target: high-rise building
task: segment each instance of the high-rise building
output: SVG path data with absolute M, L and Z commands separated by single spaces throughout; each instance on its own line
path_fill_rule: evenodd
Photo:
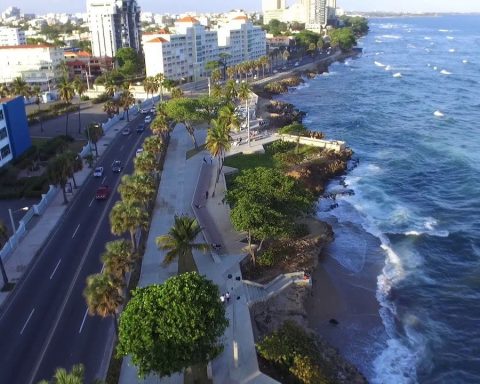
M 21 30 L 18 28 L 12 28 L 1 26 L 0 29 L 0 46 L 11 46 L 22 45 L 26 44 L 25 31 Z
M 125 47 L 131 47 L 139 53 L 141 49 L 140 22 L 140 9 L 135 0 L 87 0 L 87 9 L 92 45 L 92 51 L 94 56 L 99 57 L 114 57 L 118 49 Z
M 283 9 L 285 9 L 286 4 L 285 0 L 262 0 L 262 10 L 264 14 L 267 11 Z
M 328 19 L 327 0 L 309 0 L 308 7 L 308 17 L 306 25 L 306 29 L 318 32 L 327 25 Z

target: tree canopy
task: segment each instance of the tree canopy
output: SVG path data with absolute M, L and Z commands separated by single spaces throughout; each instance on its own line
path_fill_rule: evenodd
M 168 376 L 196 364 L 206 363 L 217 356 L 223 348 L 219 341 L 228 324 L 224 307 L 220 301 L 218 287 L 212 282 L 194 272 L 189 272 L 167 279 L 163 285 L 153 285 L 135 290 L 131 299 L 120 317 L 119 332 L 119 341 L 116 353 L 120 356 L 131 355 L 133 363 L 137 366 L 139 374 L 142 377 L 154 372 L 160 376 Z
M 369 30 L 368 21 L 366 18 L 358 16 L 347 16 L 345 15 L 340 17 L 340 20 L 344 23 L 345 27 L 350 27 L 355 35 L 359 35 L 366 34 Z
M 304 49 L 308 49 L 310 46 L 310 44 L 315 44 L 316 46 L 318 42 L 321 38 L 320 34 L 317 33 L 312 31 L 307 30 L 303 30 L 296 34 L 295 33 L 295 38 L 296 44 L 304 48 Z
M 341 28 L 339 29 L 335 29 L 330 32 L 330 42 L 331 46 L 336 47 L 340 47 L 341 50 L 346 51 L 350 50 L 356 44 L 356 40 L 351 28 Z
M 124 47 L 117 50 L 115 57 L 118 63 L 119 67 L 119 72 L 125 75 L 132 75 L 137 71 L 139 62 L 137 52 L 132 48 L 128 47 Z
M 268 24 L 264 25 L 264 28 L 267 32 L 276 36 L 282 35 L 282 32 L 286 32 L 288 30 L 288 26 L 287 23 L 279 21 L 278 19 L 271 19 Z

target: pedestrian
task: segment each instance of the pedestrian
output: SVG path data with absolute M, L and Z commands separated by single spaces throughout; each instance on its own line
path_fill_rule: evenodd
M 207 161 L 204 155 L 203 160 L 203 161 L 206 165 L 207 163 Z
M 220 300 L 222 304 L 225 303 L 225 296 L 223 294 L 220 296 Z
M 213 156 L 210 156 L 210 163 L 212 166 L 213 162 Z
M 205 193 L 205 198 L 208 199 L 209 194 L 208 189 Z
M 228 291 L 225 293 L 225 298 L 227 302 L 228 303 L 230 299 L 230 295 Z

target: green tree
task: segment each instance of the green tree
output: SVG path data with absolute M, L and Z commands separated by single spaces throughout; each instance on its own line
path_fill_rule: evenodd
M 57 85 L 57 87 L 59 94 L 60 99 L 66 103 L 67 105 L 71 104 L 75 91 L 73 86 L 71 82 L 70 83 L 66 77 L 62 77 Z M 67 107 L 66 112 L 66 116 L 65 135 L 67 136 L 68 135 L 68 131 L 69 111 Z
M 169 264 L 178 258 L 178 273 L 193 272 L 197 270 L 193 256 L 192 249 L 207 251 L 209 248 L 208 244 L 202 243 L 195 243 L 195 240 L 202 230 L 196 219 L 190 217 L 185 215 L 179 216 L 175 215 L 174 220 L 174 225 L 172 226 L 167 234 L 156 237 L 156 243 L 158 247 L 166 252 L 164 260 L 164 264 Z
M 135 255 L 132 250 L 131 244 L 127 241 L 122 239 L 109 242 L 106 243 L 106 250 L 100 258 L 104 265 L 104 273 L 111 277 L 112 281 L 123 284 L 127 272 L 131 271 L 131 269 L 135 260 Z
M 115 93 L 117 90 L 117 86 L 113 79 L 110 76 L 109 79 L 108 77 L 104 83 L 104 86 L 105 92 L 109 97 L 113 97 Z
M 83 168 L 83 162 L 80 156 L 72 151 L 66 151 L 63 155 L 67 159 L 69 172 L 69 177 L 71 177 L 73 181 L 75 190 L 77 188 L 78 188 L 75 177 L 75 172 L 81 171 Z
M 43 132 L 43 119 L 40 112 L 41 112 L 41 98 L 42 94 L 40 86 L 37 85 L 32 88 L 32 92 L 31 93 L 34 98 L 35 96 L 35 104 L 37 105 L 38 109 L 38 118 L 40 122 L 40 131 Z
M 98 157 L 98 151 L 97 144 L 101 137 L 103 137 L 104 133 L 103 128 L 100 123 L 90 123 L 87 127 L 85 131 L 86 136 L 88 140 L 94 144 L 96 153 L 96 157 Z
M 160 103 L 164 102 L 163 101 L 163 89 L 165 85 L 165 77 L 163 73 L 158 73 L 154 78 L 155 82 L 153 83 L 156 84 L 158 91 L 159 89 L 160 99 Z
M 149 152 L 153 154 L 158 158 L 158 157 L 163 150 L 164 149 L 164 145 L 163 140 L 161 136 L 151 136 L 146 138 L 143 144 L 143 147 L 146 152 Z
M 103 106 L 103 111 L 106 112 L 108 117 L 110 118 L 115 114 L 118 112 L 118 104 L 113 100 L 107 100 Z
M 155 181 L 151 175 L 143 173 L 136 173 L 132 175 L 124 175 L 118 188 L 118 190 L 123 201 L 132 204 L 142 205 L 146 209 L 156 194 L 156 188 Z
M 343 51 L 347 51 L 351 49 L 356 44 L 356 40 L 351 28 L 341 28 L 339 29 L 334 29 L 329 33 L 330 39 L 330 43 L 332 47 L 339 47 Z
M 195 136 L 195 131 L 194 124 L 198 122 L 202 121 L 202 115 L 197 111 L 198 103 L 195 99 L 183 98 L 178 98 L 169 100 L 165 105 L 165 112 L 168 117 L 172 120 L 178 123 L 183 123 L 194 144 L 195 148 L 199 148 Z
M 166 138 L 170 132 L 170 127 L 166 117 L 162 115 L 158 114 L 153 120 L 151 124 L 150 123 L 150 128 L 155 135 L 159 135 L 163 138 Z
M 117 50 L 115 58 L 119 66 L 119 72 L 126 76 L 130 76 L 135 74 L 138 70 L 138 56 L 136 51 L 132 48 L 128 47 L 124 47 Z
M 112 316 L 114 320 L 115 329 L 118 336 L 118 330 L 117 313 L 120 307 L 123 303 L 123 298 L 120 292 L 120 288 L 114 280 L 108 274 L 98 273 L 100 274 L 91 275 L 87 277 L 86 285 L 83 294 L 87 304 L 89 315 L 98 315 L 102 317 Z
M 134 164 L 135 172 L 138 173 L 149 174 L 149 175 L 159 171 L 159 165 L 155 154 L 145 151 L 134 158 Z
M 135 103 L 135 99 L 130 89 L 130 84 L 125 82 L 122 88 L 122 94 L 120 100 L 120 105 L 126 113 L 127 117 L 127 122 L 129 122 L 129 110 L 131 106 Z
M 176 99 L 181 98 L 184 96 L 184 93 L 181 88 L 175 87 L 173 87 L 170 92 L 171 96 L 172 99 Z
M 225 85 L 224 89 L 224 93 L 225 97 L 227 100 L 227 102 L 233 102 L 238 95 L 238 92 L 236 84 L 234 80 L 228 80 Z
M 136 250 L 136 238 L 135 234 L 138 229 L 142 229 L 144 230 L 148 228 L 149 218 L 148 213 L 138 206 L 127 202 L 120 201 L 115 204 L 110 213 L 110 222 L 112 234 L 119 236 L 129 231 L 133 250 Z
M 235 178 L 232 189 L 227 192 L 227 200 L 232 204 L 231 217 L 232 224 L 236 230 L 247 232 L 249 252 L 255 264 L 255 251 L 252 246 L 252 237 L 260 240 L 259 249 L 266 238 L 277 238 L 283 236 L 289 236 L 293 232 L 295 220 L 311 210 L 313 203 L 313 196 L 294 179 L 283 174 L 277 169 L 258 167 L 243 172 Z
M 199 364 L 205 365 L 209 361 L 219 355 L 223 348 L 219 340 L 228 325 L 228 321 L 225 316 L 225 308 L 219 300 L 219 290 L 214 283 L 196 273 L 187 273 L 167 279 L 163 285 L 154 285 L 134 290 L 132 299 L 128 303 L 120 318 L 119 333 L 119 342 L 117 348 L 117 355 L 122 356 L 130 355 L 141 377 L 153 373 L 163 377 Z
M 61 187 L 62 189 L 64 200 L 64 204 L 67 204 L 68 202 L 65 188 L 68 181 L 70 174 L 70 164 L 67 158 L 63 155 L 58 155 L 50 160 L 47 166 L 47 172 L 48 178 L 52 184 Z
M 51 381 L 43 380 L 37 384 L 84 384 L 84 367 L 81 363 L 73 366 L 71 372 L 66 371 L 64 368 L 57 368 Z
M 239 131 L 241 123 L 240 119 L 235 111 L 235 108 L 233 104 L 230 103 L 223 106 L 218 112 L 218 122 L 224 127 L 228 134 L 229 131 Z
M 231 147 L 231 138 L 229 134 L 229 130 L 226 125 L 225 121 L 213 119 L 207 132 L 206 143 L 205 142 L 206 147 L 210 154 L 218 159 L 219 166 L 216 181 L 217 184 L 223 165 L 223 161 L 226 150 L 227 152 Z
M 29 85 L 20 77 L 16 77 L 12 82 L 11 87 L 12 93 L 18 96 L 22 96 L 26 98 L 30 97 L 31 93 L 31 90 Z
M 77 94 L 79 96 L 78 107 L 78 132 L 80 135 L 81 131 L 81 100 L 82 96 L 87 90 L 87 85 L 77 77 L 76 77 L 73 82 L 73 86 L 74 90 Z

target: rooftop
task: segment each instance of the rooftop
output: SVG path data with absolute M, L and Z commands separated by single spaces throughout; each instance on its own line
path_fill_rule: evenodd
M 181 18 L 175 21 L 179 22 L 192 23 L 196 23 L 199 21 L 193 17 L 189 16 L 187 16 L 182 18 Z
M 29 49 L 50 48 L 54 48 L 54 46 L 53 45 L 45 44 L 24 44 L 24 45 L 4 46 L 0 46 L 0 49 Z
M 151 40 L 147 41 L 147 43 L 165 43 L 169 41 L 165 39 L 160 37 L 156 37 L 158 38 L 155 38 Z

